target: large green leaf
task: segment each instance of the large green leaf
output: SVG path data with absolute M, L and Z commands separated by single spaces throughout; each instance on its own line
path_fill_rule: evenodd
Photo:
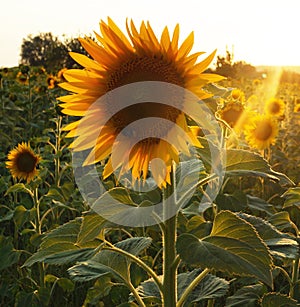
M 187 298 L 184 306 L 188 306 L 192 303 L 196 303 L 208 299 L 212 299 L 224 296 L 229 288 L 229 282 L 224 279 L 208 274 L 202 279 L 196 287 L 192 290 L 190 294 Z M 138 292 L 143 299 L 156 299 L 158 302 L 161 298 L 159 290 L 156 284 L 153 279 L 149 279 L 140 284 L 138 288 L 137 287 Z M 177 289 L 178 299 L 180 299 L 183 293 L 197 276 L 201 273 L 201 269 L 196 269 L 190 272 L 178 274 L 177 279 Z
M 55 229 L 46 235 L 43 240 L 38 251 L 34 254 L 25 262 L 24 266 L 30 266 L 37 262 L 45 262 L 51 264 L 63 264 L 72 262 L 77 261 L 89 259 L 95 252 L 95 246 L 87 247 L 82 246 L 80 247 L 77 241 L 78 234 L 80 230 L 81 223 L 81 219 L 77 218 Z
M 259 176 L 268 178 L 277 181 L 283 185 L 295 185 L 286 175 L 273 171 L 267 161 L 261 156 L 253 152 L 239 149 L 228 149 L 226 157 L 226 174 L 229 176 L 239 176 L 244 175 Z
M 267 247 L 260 238 L 253 226 L 230 211 L 221 211 L 215 218 L 211 234 L 201 240 L 191 234 L 182 234 L 177 241 L 177 250 L 183 260 L 189 264 L 199 265 L 203 268 L 209 268 L 225 272 L 229 274 L 244 276 L 252 276 L 257 278 L 270 286 L 272 285 L 271 268 L 273 262 Z
M 108 274 L 112 274 L 115 278 L 116 277 L 122 278 L 125 282 L 129 280 L 128 270 L 131 261 L 125 256 L 121 254 L 116 251 L 103 249 L 101 250 L 89 260 L 83 263 L 79 263 L 69 269 L 69 272 L 72 277 L 77 280 L 87 280 L 94 279 Z M 151 238 L 141 237 L 133 237 L 135 238 L 130 238 L 117 243 L 114 246 L 119 249 L 136 256 L 145 249 L 151 244 Z
M 226 299 L 226 303 L 225 307 L 256 307 L 258 306 L 258 302 L 260 298 L 266 290 L 266 288 L 261 284 L 254 284 L 256 285 L 252 285 L 243 287 L 235 292 L 232 296 L 230 296 Z
M 299 248 L 298 243 L 290 234 L 283 233 L 276 229 L 273 225 L 266 221 L 261 218 L 242 213 L 237 215 L 253 225 L 260 236 L 264 241 L 270 249 L 270 250 L 274 257 L 282 258 L 297 259 L 299 252 Z
M 278 293 L 268 293 L 264 295 L 261 301 L 261 307 L 293 307 L 300 306 L 300 304 L 298 304 L 296 300 L 292 299 L 292 298 L 282 294 Z

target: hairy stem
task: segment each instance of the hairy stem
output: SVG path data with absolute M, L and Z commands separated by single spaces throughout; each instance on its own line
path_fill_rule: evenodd
M 173 177 L 174 173 L 174 169 L 171 175 L 171 184 L 166 187 L 163 194 L 163 201 L 164 219 L 166 219 L 164 223 L 163 242 L 163 306 L 168 307 L 175 307 L 177 300 L 177 265 L 175 265 L 176 261 L 176 238 L 177 222 L 176 203 L 176 189 L 174 179 Z

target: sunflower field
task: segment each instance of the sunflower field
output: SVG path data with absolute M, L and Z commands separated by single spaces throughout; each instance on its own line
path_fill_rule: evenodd
M 212 307 L 255 306 L 300 306 L 299 246 L 300 212 L 300 86 L 298 74 L 287 80 L 279 70 L 242 74 L 237 71 L 234 77 L 222 75 L 225 69 L 207 69 L 215 60 L 216 51 L 208 55 L 199 52 L 191 54 L 193 33 L 179 44 L 179 24 L 172 33 L 166 27 L 159 38 L 148 23 L 142 23 L 138 29 L 133 22 L 127 24 L 127 34 L 123 33 L 110 18 L 107 23 L 102 21 L 95 39 L 88 37 L 79 39 L 86 54 L 71 52 L 70 56 L 79 65 L 49 72 L 42 66 L 21 65 L 17 67 L 0 69 L 0 277 L 0 306 L 123 306 L 162 306 L 171 307 L 204 306 Z

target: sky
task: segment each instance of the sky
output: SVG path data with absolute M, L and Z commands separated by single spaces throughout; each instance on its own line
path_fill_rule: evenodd
M 195 42 L 193 51 L 204 51 L 209 53 L 216 49 L 218 55 L 225 55 L 226 47 L 234 56 L 234 61 L 242 60 L 253 65 L 283 65 L 300 66 L 300 53 L 299 24 L 300 0 L 295 0 L 177 0 L 147 0 L 53 0 L 49 1 L 37 0 L 9 0 L 2 2 L 0 14 L 1 25 L 0 30 L 0 67 L 10 67 L 19 65 L 21 41 L 30 34 L 35 35 L 46 32 L 51 32 L 62 39 L 63 35 L 73 38 L 90 34 L 94 31 L 99 32 L 99 21 L 110 16 L 121 29 L 125 30 L 126 18 L 133 19 L 137 26 L 143 20 L 149 21 L 157 35 L 161 34 L 163 27 L 167 25 L 172 31 L 176 23 L 180 23 L 180 33 L 181 42 L 193 30 L 195 35 Z

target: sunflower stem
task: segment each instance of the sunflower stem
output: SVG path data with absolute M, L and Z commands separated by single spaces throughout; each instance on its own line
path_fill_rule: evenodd
M 295 294 L 295 287 L 298 281 L 299 277 L 299 257 L 297 257 L 297 258 L 293 263 L 293 269 L 292 274 L 291 283 L 290 294 L 289 292 L 290 297 L 294 298 Z
M 173 173 L 171 173 L 171 184 L 166 187 L 163 192 L 163 202 L 164 218 L 167 218 L 164 223 L 163 242 L 163 306 L 168 307 L 175 307 L 177 300 L 177 265 L 173 264 L 177 263 L 176 258 L 176 246 L 175 248 L 176 240 L 177 218 L 177 214 L 178 213 L 174 214 L 174 209 L 176 206 L 176 197 L 175 199 L 176 192 L 175 181 L 174 183 Z
M 35 188 L 33 192 L 33 199 L 34 207 L 36 211 L 36 218 L 35 229 L 37 234 L 40 235 L 42 234 L 41 224 L 40 211 L 40 202 L 38 196 L 38 188 Z M 44 263 L 38 263 L 39 275 L 40 283 L 40 287 L 44 287 L 44 280 L 45 272 Z

